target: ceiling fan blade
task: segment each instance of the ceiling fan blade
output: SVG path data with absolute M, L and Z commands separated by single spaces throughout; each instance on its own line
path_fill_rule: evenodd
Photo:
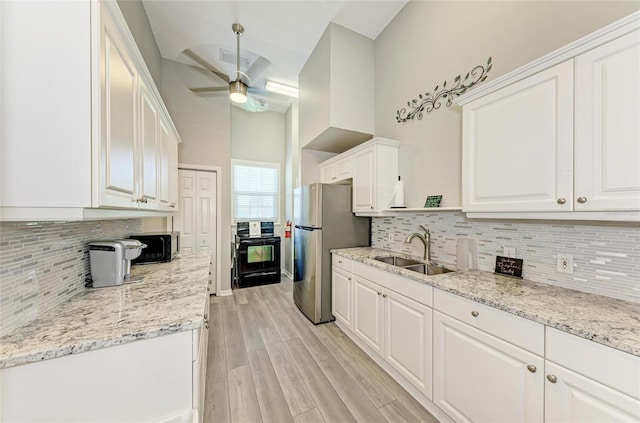
M 249 68 L 246 73 L 248 78 L 252 81 L 256 81 L 272 63 L 269 60 L 261 56 L 258 56 Z
M 200 65 L 227 83 L 231 82 L 228 76 L 216 68 L 204 59 L 191 50 L 187 49 L 182 52 L 192 60 Z
M 230 88 L 226 87 L 201 87 L 199 88 L 190 88 L 191 91 L 196 94 L 201 93 L 222 92 L 228 92 Z

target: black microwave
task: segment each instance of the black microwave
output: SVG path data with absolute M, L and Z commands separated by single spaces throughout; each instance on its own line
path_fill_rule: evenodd
M 164 233 L 147 233 L 132 235 L 128 238 L 138 240 L 147 246 L 142 251 L 141 255 L 132 261 L 132 264 L 170 262 L 178 256 L 180 249 L 179 242 L 180 232 L 166 232 Z

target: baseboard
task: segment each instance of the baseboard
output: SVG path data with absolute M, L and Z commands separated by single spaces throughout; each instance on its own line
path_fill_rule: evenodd
M 222 290 L 216 293 L 216 295 L 221 297 L 222 296 L 232 296 L 233 294 L 232 290 L 230 289 L 228 290 Z
M 294 278 L 293 277 L 291 273 L 285 269 L 282 269 L 281 272 L 283 275 L 290 279 Z

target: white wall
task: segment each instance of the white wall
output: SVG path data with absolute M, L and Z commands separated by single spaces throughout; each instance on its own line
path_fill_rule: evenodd
M 192 67 L 171 60 L 163 59 L 162 66 L 162 96 L 183 142 L 179 147 L 179 162 L 186 164 L 212 166 L 217 166 L 222 169 L 221 176 L 221 206 L 217 212 L 220 213 L 222 230 L 221 236 L 221 290 L 230 290 L 231 242 L 230 230 L 223 230 L 231 225 L 230 206 L 230 167 L 231 154 L 230 107 L 228 96 L 224 94 L 195 95 L 188 88 L 210 85 L 210 78 L 202 72 Z
M 421 207 L 427 195 L 443 194 L 442 206 L 461 206 L 461 113 L 458 107 L 448 108 L 444 105 L 439 109 L 425 115 L 422 119 L 400 124 L 396 122 L 396 112 L 421 93 L 426 93 L 445 80 L 450 84 L 457 75 L 470 71 L 475 65 L 484 64 L 491 55 L 494 65 L 487 80 L 492 80 L 603 26 L 640 9 L 640 1 L 521 1 L 501 2 L 479 1 L 410 1 L 400 12 L 376 40 L 375 93 L 376 115 L 376 135 L 402 141 L 399 153 L 399 169 L 406 186 L 406 206 Z

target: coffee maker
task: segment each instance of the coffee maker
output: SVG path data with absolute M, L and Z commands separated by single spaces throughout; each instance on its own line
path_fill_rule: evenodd
M 96 288 L 122 285 L 124 278 L 125 264 L 125 247 L 121 242 L 115 241 L 99 241 L 89 243 L 90 263 L 91 275 L 93 282 L 93 287 Z

